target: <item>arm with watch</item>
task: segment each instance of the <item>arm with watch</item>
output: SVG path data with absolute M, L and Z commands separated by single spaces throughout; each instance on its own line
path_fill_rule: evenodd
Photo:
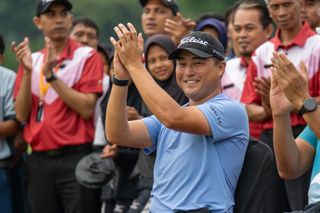
M 97 100 L 97 95 L 92 93 L 82 93 L 73 89 L 69 87 L 62 81 L 57 77 L 52 68 L 50 70 L 50 68 L 46 70 L 44 68 L 44 75 L 47 82 L 50 83 L 52 88 L 56 91 L 59 96 L 64 102 L 69 107 L 78 113 L 83 119 L 87 119 L 91 118 L 94 112 L 94 107 Z
M 312 166 L 315 153 L 315 149 L 306 141 L 300 138 L 294 138 L 292 132 L 290 114 L 295 108 L 318 137 L 320 136 L 319 128 L 320 122 L 320 113 L 318 105 L 315 98 L 313 98 L 309 95 L 308 80 L 308 75 L 306 67 L 301 63 L 300 68 L 301 72 L 288 60 L 286 56 L 282 54 L 274 53 L 273 62 L 271 87 L 270 96 L 270 103 L 272 108 L 274 135 L 273 134 L 274 149 L 276 158 L 277 168 L 280 176 L 285 179 L 292 179 L 300 176 L 303 174 Z
M 300 107 L 299 114 L 303 116 L 303 117 L 306 122 L 317 136 L 319 139 L 320 137 L 320 113 L 318 97 L 312 98 L 314 97 L 308 97 L 303 100 L 303 103 Z
M 45 39 L 46 43 L 47 53 L 45 62 L 42 71 L 45 78 L 47 82 L 51 84 L 51 86 L 68 107 L 69 107 L 80 115 L 84 119 L 91 119 L 94 112 L 94 108 L 97 100 L 97 95 L 93 93 L 84 93 L 71 88 L 58 78 L 53 70 L 56 63 L 56 55 L 53 49 L 53 45 L 51 41 L 47 38 Z M 102 72 L 102 65 L 100 66 L 96 65 L 95 67 L 86 67 L 95 63 L 88 63 L 92 60 L 100 56 L 95 52 L 89 59 L 87 59 L 86 63 L 83 69 L 93 69 L 98 72 L 100 67 Z
M 313 97 L 309 94 L 308 79 L 309 81 L 307 67 L 302 62 L 300 65 L 300 71 L 296 68 L 290 60 L 283 54 L 279 54 L 275 52 L 273 60 L 274 68 L 276 69 L 272 69 L 275 76 L 278 76 L 277 81 L 278 84 L 285 96 L 293 105 L 298 114 L 303 117 L 306 122 L 320 139 L 320 120 L 316 118 L 318 117 L 317 114 L 319 114 L 318 107 L 320 100 L 319 93 L 317 97 Z

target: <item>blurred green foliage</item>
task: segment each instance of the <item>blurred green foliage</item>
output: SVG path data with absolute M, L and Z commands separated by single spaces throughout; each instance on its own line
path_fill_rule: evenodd
M 4 37 L 6 44 L 6 50 L 5 54 L 7 59 L 5 65 L 13 69 L 17 69 L 17 63 L 14 56 L 10 50 L 10 45 L 12 41 L 20 42 L 26 36 L 30 37 L 31 47 L 33 51 L 40 49 L 42 47 L 43 41 L 42 34 L 33 24 L 32 20 L 35 13 L 37 0 L 0 0 L 0 33 Z M 70 0 L 73 4 L 73 11 L 74 16 L 87 16 L 93 19 L 97 23 L 100 28 L 100 41 L 104 42 L 108 42 L 108 38 L 113 34 L 113 27 L 120 22 L 124 23 L 131 22 L 141 31 L 140 23 L 140 19 L 142 8 L 137 0 Z M 203 12 L 214 12 L 224 14 L 227 8 L 233 4 L 234 0 L 178 0 L 183 16 L 194 19 Z

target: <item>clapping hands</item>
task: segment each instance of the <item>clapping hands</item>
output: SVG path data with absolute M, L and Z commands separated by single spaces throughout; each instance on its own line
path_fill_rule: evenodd
M 114 47 L 116 52 L 115 51 L 116 54 L 119 58 L 121 63 L 126 70 L 130 72 L 131 69 L 135 67 L 143 66 L 142 61 L 143 47 L 144 41 L 141 33 L 137 34 L 137 32 L 134 26 L 130 23 L 128 23 L 127 26 L 120 24 L 114 28 L 115 33 L 117 34 L 118 40 L 117 40 L 113 37 L 109 38 Z M 116 76 L 118 74 L 115 66 L 115 72 Z

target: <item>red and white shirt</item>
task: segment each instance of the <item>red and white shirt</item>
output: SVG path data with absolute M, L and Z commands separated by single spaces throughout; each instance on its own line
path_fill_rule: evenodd
M 254 90 L 253 82 L 255 77 L 271 77 L 271 69 L 272 61 L 271 63 L 272 53 L 275 51 L 284 53 L 293 63 L 297 68 L 302 60 L 305 63 L 308 70 L 309 80 L 309 92 L 312 97 L 316 97 L 320 95 L 320 77 L 319 73 L 320 57 L 320 36 L 315 33 L 310 27 L 308 23 L 305 22 L 299 32 L 291 43 L 287 45 L 283 45 L 279 37 L 280 35 L 280 30 L 278 29 L 274 38 L 257 48 L 248 67 L 246 80 L 241 100 L 244 104 L 249 104 L 253 103 L 261 105 L 261 98 Z M 305 123 L 304 119 L 295 113 L 291 113 L 291 126 L 304 125 Z M 273 124 L 272 117 L 263 122 L 263 129 L 269 129 L 273 128 Z
M 248 65 L 244 57 L 238 57 L 231 59 L 226 62 L 226 66 L 224 74 L 221 80 L 221 83 L 222 93 L 235 100 L 240 101 L 241 96 L 243 91 L 244 83 L 245 82 Z M 249 125 L 250 133 L 251 136 L 256 138 L 260 138 L 260 136 L 262 128 L 262 124 L 261 122 L 257 122 L 249 121 Z
M 243 89 L 244 83 L 246 78 L 246 74 L 248 65 L 245 60 L 244 57 L 237 57 L 232 59 L 231 59 L 226 62 L 226 66 L 224 74 L 221 80 L 221 83 L 222 93 L 235 100 L 241 101 L 240 100 Z
M 85 120 L 77 113 L 66 105 L 52 87 L 49 88 L 43 100 L 43 115 L 41 121 L 37 121 L 36 117 L 40 99 L 40 90 L 39 86 L 41 69 L 46 52 L 46 48 L 32 54 L 33 66 L 31 81 L 32 103 L 32 107 L 30 117 L 25 126 L 24 131 L 24 138 L 31 146 L 34 151 L 43 151 L 56 149 L 68 145 L 78 145 L 88 143 L 92 143 L 94 134 L 93 118 Z M 102 93 L 103 62 L 97 52 L 93 49 L 89 47 L 81 47 L 72 40 L 68 40 L 66 47 L 62 52 L 59 57 L 58 63 L 60 67 L 56 74 L 58 78 L 62 81 L 69 87 L 79 92 L 86 93 L 94 93 L 98 94 Z M 20 65 L 14 89 L 14 97 L 16 98 L 19 90 L 24 70 Z

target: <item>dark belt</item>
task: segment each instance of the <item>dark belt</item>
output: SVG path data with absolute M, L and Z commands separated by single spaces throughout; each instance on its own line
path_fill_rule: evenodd
M 209 212 L 208 208 L 203 208 L 194 210 L 181 211 L 177 211 L 174 213 L 209 213 Z
M 64 146 L 60 148 L 52 150 L 44 151 L 33 151 L 32 154 L 34 154 L 49 157 L 56 157 L 72 153 L 77 152 L 84 151 L 88 150 L 89 152 L 92 148 L 92 144 L 91 143 L 89 144 L 85 144 L 70 146 Z
M 11 158 L 5 158 L 7 159 L 3 159 L 1 160 L 0 158 L 0 168 L 7 167 L 12 168 L 13 167 L 13 163 Z

